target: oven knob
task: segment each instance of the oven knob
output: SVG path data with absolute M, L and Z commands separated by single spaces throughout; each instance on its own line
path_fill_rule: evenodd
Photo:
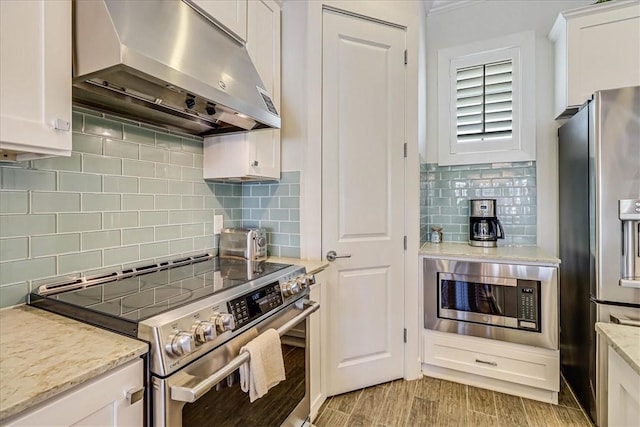
M 284 296 L 284 297 L 288 297 L 294 294 L 292 290 L 293 286 L 293 282 L 287 282 L 282 285 L 282 292 Z
M 293 280 L 288 282 L 283 285 L 283 293 L 285 297 L 291 296 L 296 294 L 300 292 L 301 291 L 301 287 L 297 280 Z
M 304 277 L 308 287 L 314 285 L 316 282 L 315 276 L 312 274 L 306 274 Z
M 298 286 L 299 292 L 308 287 L 304 277 L 300 277 L 296 279 L 295 282 Z
M 169 337 L 169 342 L 166 346 L 167 353 L 179 356 L 189 353 L 193 350 L 193 336 L 186 332 L 182 331 L 178 331 Z
M 193 334 L 195 338 L 197 344 L 203 344 L 207 342 L 212 341 L 216 336 L 216 329 L 214 324 L 210 322 L 206 321 L 201 321 L 194 324 L 192 328 Z
M 212 316 L 211 321 L 215 325 L 218 332 L 223 333 L 227 331 L 232 331 L 235 327 L 235 321 L 233 315 L 229 313 L 217 313 Z
M 266 246 L 266 238 L 263 236 L 259 236 L 256 240 L 257 246 L 261 248 L 265 246 Z

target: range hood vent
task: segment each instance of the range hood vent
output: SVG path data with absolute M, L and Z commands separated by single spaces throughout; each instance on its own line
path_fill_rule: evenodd
M 74 5 L 74 58 L 73 103 L 77 105 L 162 127 L 171 130 L 201 136 L 235 133 L 259 129 L 280 127 L 280 117 L 245 48 L 199 12 L 183 1 L 118 0 L 75 0 Z

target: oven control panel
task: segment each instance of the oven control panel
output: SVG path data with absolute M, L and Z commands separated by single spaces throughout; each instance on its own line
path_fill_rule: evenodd
M 235 328 L 239 329 L 256 318 L 280 306 L 284 303 L 279 282 L 275 282 L 247 295 L 240 297 L 228 302 L 228 309 L 235 319 Z
M 167 375 L 214 349 L 243 332 L 247 327 L 260 321 L 263 316 L 269 316 L 291 302 L 301 297 L 301 293 L 316 282 L 313 275 L 306 274 L 303 267 L 292 266 L 279 273 L 279 277 L 272 276 L 270 280 L 260 279 L 221 291 L 216 294 L 184 306 L 175 308 L 171 317 L 160 315 L 141 322 L 139 338 L 147 340 L 152 343 L 151 347 L 150 368 L 156 375 Z

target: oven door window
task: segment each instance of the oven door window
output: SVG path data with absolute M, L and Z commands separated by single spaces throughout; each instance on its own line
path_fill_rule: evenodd
M 306 362 L 304 333 L 307 322 L 302 322 L 281 338 L 286 380 L 271 388 L 265 396 L 251 403 L 248 394 L 241 390 L 239 382 L 239 374 L 237 370 L 226 380 L 216 386 L 194 403 L 187 403 L 182 410 L 182 426 L 240 426 L 244 427 L 257 426 L 280 426 L 289 416 L 305 397 L 305 366 Z

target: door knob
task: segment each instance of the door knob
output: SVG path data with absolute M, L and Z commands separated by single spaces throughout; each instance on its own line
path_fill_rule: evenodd
M 326 255 L 326 259 L 330 262 L 332 262 L 339 258 L 350 258 L 351 256 L 350 254 L 338 256 L 336 252 L 332 250 L 330 251 L 328 251 Z

